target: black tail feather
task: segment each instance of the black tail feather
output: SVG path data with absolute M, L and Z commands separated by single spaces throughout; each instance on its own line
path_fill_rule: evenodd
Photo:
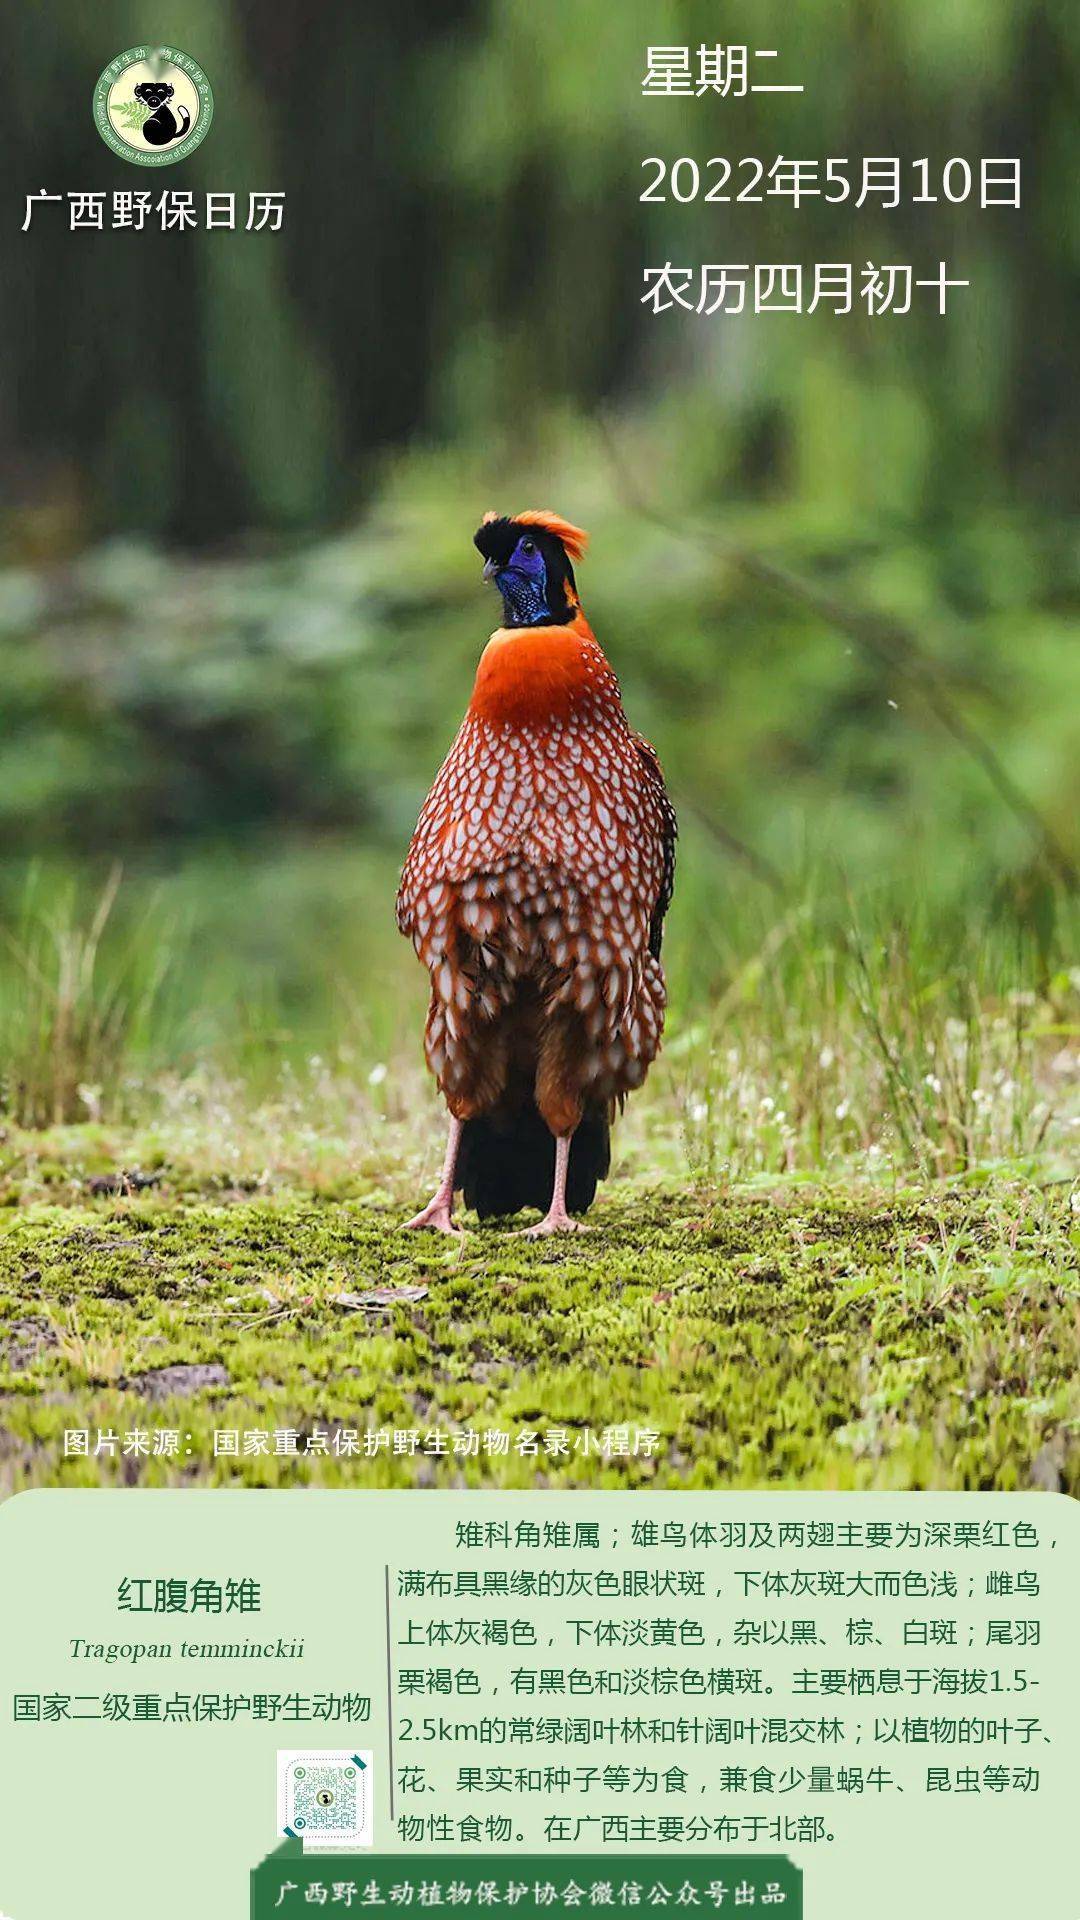
M 549 1208 L 554 1177 L 555 1142 L 533 1101 L 528 1098 L 513 1111 L 466 1121 L 459 1150 L 457 1185 L 463 1190 L 466 1206 L 473 1208 L 481 1219 L 513 1214 L 527 1207 Z M 572 1213 L 584 1213 L 592 1203 L 598 1182 L 607 1175 L 610 1164 L 610 1124 L 606 1108 L 588 1109 L 572 1138 L 567 1179 L 567 1209 Z

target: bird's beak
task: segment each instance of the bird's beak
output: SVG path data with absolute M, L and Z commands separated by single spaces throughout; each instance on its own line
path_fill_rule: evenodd
M 482 572 L 482 581 L 487 582 L 493 580 L 500 570 L 499 566 L 496 560 L 489 558 L 485 563 Z

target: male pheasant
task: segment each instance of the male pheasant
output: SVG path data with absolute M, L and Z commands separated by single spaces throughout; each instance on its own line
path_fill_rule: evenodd
M 573 566 L 585 551 L 588 535 L 550 511 L 528 511 L 511 518 L 487 514 L 475 536 L 484 575 L 502 595 L 504 621 L 482 653 L 466 717 L 420 813 L 401 878 L 397 921 L 429 971 L 432 991 L 425 1033 L 425 1055 L 451 1112 L 449 1138 L 440 1184 L 431 1201 L 407 1225 L 454 1233 L 454 1190 L 484 1218 L 535 1206 L 546 1213 L 529 1236 L 575 1230 L 609 1164 L 609 1130 L 615 1107 L 642 1081 L 660 1046 L 666 994 L 660 955 L 663 922 L 673 888 L 676 823 L 657 754 L 626 720 L 617 680 L 580 607 Z

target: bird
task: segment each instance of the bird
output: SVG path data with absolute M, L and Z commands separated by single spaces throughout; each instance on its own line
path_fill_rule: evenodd
M 626 718 L 618 681 L 582 610 L 575 575 L 590 536 L 550 509 L 486 515 L 474 536 L 486 581 L 502 596 L 502 620 L 482 651 L 465 717 L 421 810 L 403 868 L 397 899 L 397 923 L 428 971 L 431 989 L 423 1049 L 451 1117 L 441 1177 L 432 1199 L 405 1225 L 456 1234 L 455 1194 L 484 1221 L 537 1207 L 543 1218 L 525 1231 L 529 1238 L 576 1231 L 610 1165 L 610 1131 L 615 1112 L 642 1082 L 661 1045 L 667 994 L 660 944 L 674 883 L 677 824 L 657 752 Z

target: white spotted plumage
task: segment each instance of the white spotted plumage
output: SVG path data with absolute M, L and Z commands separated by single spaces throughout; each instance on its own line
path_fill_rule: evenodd
M 616 677 L 579 611 L 571 629 L 558 629 L 558 644 L 571 662 L 570 692 L 548 699 L 540 682 L 533 712 L 518 694 L 502 716 L 498 701 L 472 705 L 422 808 L 401 879 L 397 921 L 429 971 L 432 992 L 425 1037 L 427 1060 L 455 1117 L 468 1119 L 495 1106 L 515 1065 L 531 1064 L 537 1073 L 538 1103 L 554 1134 L 573 1129 L 585 1103 L 619 1100 L 641 1083 L 660 1046 L 666 997 L 658 933 L 671 891 L 675 824 L 658 759 L 625 718 Z

